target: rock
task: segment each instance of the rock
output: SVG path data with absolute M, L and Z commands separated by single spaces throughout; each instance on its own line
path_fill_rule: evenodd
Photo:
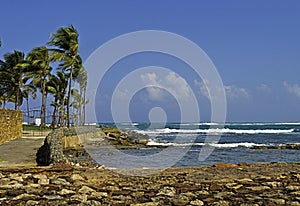
M 33 178 L 37 179 L 37 183 L 41 185 L 49 184 L 50 182 L 50 181 L 46 175 L 33 175 Z
M 100 202 L 93 200 L 89 200 L 91 201 L 87 201 L 84 205 L 98 206 L 101 206 L 102 205 L 101 202 Z
M 70 178 L 72 181 L 81 181 L 85 179 L 80 175 L 78 174 L 72 174 Z
M 58 195 L 45 195 L 42 197 L 48 200 L 60 200 L 64 198 Z
M 270 187 L 266 186 L 255 186 L 253 187 L 247 187 L 247 189 L 249 189 L 253 191 L 259 191 L 270 190 Z
M 236 190 L 244 186 L 242 184 L 232 183 L 227 183 L 225 186 L 227 187 L 225 188 L 232 189 Z
M 52 183 L 50 184 L 63 185 L 71 185 L 68 181 L 62 178 L 55 178 L 50 181 Z
M 294 196 L 300 196 L 300 191 L 296 191 L 294 192 L 289 193 Z M 300 202 L 300 197 L 299 200 Z
M 253 180 L 248 178 L 245 178 L 241 179 L 237 179 L 238 182 L 243 184 L 244 183 L 253 182 Z
M 214 198 L 221 199 L 223 199 L 225 197 L 229 197 L 235 194 L 232 192 L 218 192 L 215 196 L 214 194 Z
M 21 194 L 11 199 L 14 200 L 21 200 L 26 201 L 32 199 L 33 199 L 37 196 L 33 195 L 24 193 L 25 194 Z
M 156 206 L 161 205 L 157 202 L 145 202 L 147 203 L 142 203 L 130 204 L 130 206 Z
M 76 195 L 71 196 L 70 200 L 75 201 L 77 201 L 81 203 L 87 201 L 87 195 L 80 195 L 76 194 Z
M 204 205 L 204 201 L 203 203 L 202 201 L 197 199 L 198 200 L 194 200 L 190 202 L 191 205 L 196 206 L 203 206 Z
M 57 193 L 60 195 L 65 196 L 76 194 L 76 192 L 71 190 L 66 189 L 63 189 Z
M 237 165 L 236 164 L 222 163 L 215 163 L 217 164 L 213 164 L 212 166 L 218 168 L 227 168 L 236 167 Z
M 89 187 L 86 186 L 82 186 L 84 187 L 80 188 L 78 192 L 84 194 L 91 193 L 95 192 L 95 190 Z
M 157 194 L 158 196 L 161 195 L 172 197 L 174 197 L 176 194 L 176 189 L 173 187 L 164 187 L 164 188 L 160 190 L 158 194 Z
M 29 206 L 40 205 L 39 201 L 29 200 L 28 200 L 25 205 L 25 206 Z
M 221 201 L 215 202 L 212 204 L 215 206 L 229 206 L 230 204 L 228 201 L 222 200 Z
M 275 199 L 271 198 L 273 199 L 268 199 L 269 204 L 270 202 L 275 204 L 276 206 L 279 205 L 285 205 L 285 202 L 287 202 L 283 199 Z
M 17 180 L 19 182 L 23 182 L 23 180 L 22 176 L 18 175 L 20 174 L 14 173 L 16 174 L 11 174 L 10 173 L 9 178 L 13 180 Z
M 18 183 L 14 183 L 10 185 L 2 185 L 0 186 L 0 190 L 15 189 L 15 190 L 24 188 L 23 184 Z
M 241 162 L 236 165 L 240 166 L 244 166 L 242 167 L 247 166 L 248 166 L 248 163 L 244 162 Z
M 265 185 L 273 188 L 277 188 L 281 186 L 281 182 L 263 182 L 262 185 Z
M 221 184 L 217 184 L 213 183 L 212 185 L 211 183 L 210 190 L 213 191 L 222 191 L 223 189 L 223 185 Z
M 287 189 L 289 191 L 300 191 L 300 186 L 290 185 L 284 188 Z

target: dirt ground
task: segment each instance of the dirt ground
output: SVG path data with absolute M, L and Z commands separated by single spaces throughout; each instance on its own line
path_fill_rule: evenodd
M 36 132 L 35 136 L 30 136 L 30 134 L 27 134 L 20 138 L 7 142 L 4 143 L 0 145 L 0 158 L 3 162 L 0 162 L 0 167 L 15 166 L 19 166 L 23 165 L 30 166 L 36 166 L 36 153 L 37 151 L 42 145 L 46 136 L 46 132 L 41 135 L 40 133 L 38 137 Z

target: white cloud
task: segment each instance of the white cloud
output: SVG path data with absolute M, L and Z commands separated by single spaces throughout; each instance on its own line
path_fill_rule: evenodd
M 299 98 L 300 98 L 300 86 L 297 84 L 290 85 L 290 84 L 285 81 L 284 80 L 283 84 L 287 91 L 292 94 Z
M 233 99 L 246 98 L 246 99 L 250 98 L 250 96 L 248 92 L 245 88 L 238 87 L 234 85 L 224 85 L 224 89 L 226 94 L 226 97 L 229 99 Z M 211 99 L 210 98 L 207 87 L 210 83 L 206 80 L 204 80 L 201 82 L 194 80 L 194 85 L 199 88 L 199 90 L 200 94 L 201 94 L 209 99 Z M 223 88 L 218 88 L 221 89 Z
M 224 86 L 227 97 L 233 99 L 245 98 L 249 98 L 250 96 L 246 89 L 239 87 L 238 87 L 234 85 L 229 85 L 231 86 Z
M 270 87 L 268 85 L 264 84 L 260 84 L 257 88 L 257 90 L 262 92 L 269 93 L 272 91 Z
M 164 91 L 167 91 L 172 94 L 175 98 L 186 99 L 190 97 L 191 93 L 191 92 L 187 83 L 184 79 L 173 72 L 169 72 L 166 76 L 162 77 L 159 76 L 155 73 L 149 73 L 143 74 L 140 76 L 142 80 L 147 87 L 147 91 L 150 99 L 153 100 L 163 100 L 166 96 L 166 92 Z

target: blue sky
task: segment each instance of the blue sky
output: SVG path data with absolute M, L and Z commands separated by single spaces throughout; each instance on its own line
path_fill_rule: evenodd
M 0 25 L 0 37 L 3 44 L 0 50 L 0 58 L 5 53 L 17 49 L 28 53 L 34 46 L 44 45 L 49 39 L 50 33 L 56 31 L 60 26 L 74 25 L 80 33 L 80 54 L 85 61 L 93 51 L 107 41 L 125 33 L 143 30 L 161 30 L 176 33 L 191 40 L 204 50 L 214 63 L 224 83 L 227 97 L 227 121 L 300 121 L 300 2 L 295 0 L 283 1 L 270 0 L 264 1 L 167 1 L 58 1 L 54 0 L 50 2 L 6 0 L 1 2 Z M 119 67 L 130 66 L 134 67 L 142 66 L 153 61 L 164 66 L 174 67 L 175 72 L 184 76 L 185 80 L 175 75 L 173 80 L 183 88 L 186 83 L 191 86 L 201 105 L 201 121 L 210 121 L 210 105 L 203 89 L 201 79 L 193 79 L 193 73 L 183 73 L 178 62 L 171 63 L 167 56 L 165 61 L 160 55 L 148 57 L 138 57 L 120 63 Z M 171 112 L 178 107 L 173 98 L 166 95 L 164 99 L 141 101 L 142 96 L 146 100 L 147 91 L 142 91 L 134 97 L 130 110 L 133 121 L 142 121 L 147 120 L 149 110 L 156 105 L 165 109 L 170 121 L 178 121 L 178 112 Z M 101 121 L 111 121 L 108 98 L 104 98 L 112 91 L 122 74 L 115 65 L 108 77 L 109 81 L 103 82 L 101 96 L 97 97 L 97 112 Z

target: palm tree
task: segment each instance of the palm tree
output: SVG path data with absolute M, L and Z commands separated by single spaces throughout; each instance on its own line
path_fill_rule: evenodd
M 19 109 L 23 102 L 23 98 L 22 93 L 23 88 L 26 83 L 27 82 L 22 80 L 26 72 L 28 64 L 27 64 L 25 60 L 25 56 L 23 52 L 15 50 L 14 52 L 10 53 L 6 53 L 4 56 L 4 61 L 1 62 L 0 67 L 1 65 L 0 72 L 0 77 L 1 91 L 0 96 L 6 96 L 6 99 L 15 103 L 15 109 Z
M 27 113 L 27 122 L 29 126 L 30 123 L 30 115 L 29 100 L 29 96 L 32 95 L 33 99 L 36 99 L 37 95 L 36 94 L 36 87 L 34 85 L 28 84 L 30 85 L 25 85 L 23 90 L 22 92 L 22 96 L 26 99 Z
M 57 111 L 59 108 L 59 119 L 58 124 L 63 125 L 64 125 L 64 113 L 65 97 L 68 84 L 67 76 L 62 72 L 57 72 L 56 77 L 55 75 L 51 75 L 48 82 L 47 81 L 46 87 L 47 91 L 53 95 L 54 99 L 50 106 L 54 106 L 52 117 L 52 127 L 56 127 L 57 123 L 56 116 L 57 118 Z
M 81 65 L 74 71 L 75 82 L 76 81 L 79 85 L 79 94 L 81 98 L 81 101 L 79 101 L 79 121 L 80 125 L 84 125 L 85 115 L 86 96 L 87 80 L 87 72 L 85 68 Z
M 46 47 L 42 46 L 33 49 L 28 55 L 27 60 L 30 64 L 30 70 L 26 76 L 26 78 L 31 79 L 31 84 L 36 85 L 36 87 L 40 88 L 42 95 L 41 117 L 41 124 L 44 128 L 46 121 L 46 98 L 47 100 L 46 83 L 48 78 L 51 73 L 52 68 L 51 68 L 50 64 L 51 60 L 50 61 L 49 51 Z
M 78 41 L 78 37 L 79 35 L 75 28 L 71 25 L 71 26 L 59 28 L 56 32 L 56 33 L 51 35 L 50 42 L 49 40 L 48 45 L 58 47 L 55 49 L 51 49 L 51 59 L 54 61 L 61 62 L 61 66 L 64 71 L 68 71 L 69 73 L 69 81 L 67 101 L 67 125 L 69 128 L 70 124 L 70 103 L 72 86 L 74 65 L 80 63 L 81 65 L 81 59 L 78 53 L 78 48 L 79 46 Z
M 78 119 L 79 119 L 78 117 L 80 116 L 79 113 L 82 101 L 82 98 L 78 90 L 79 89 L 73 88 L 71 94 L 72 92 L 73 101 L 71 105 L 75 111 L 72 116 L 73 116 L 73 121 L 76 126 L 78 125 Z

